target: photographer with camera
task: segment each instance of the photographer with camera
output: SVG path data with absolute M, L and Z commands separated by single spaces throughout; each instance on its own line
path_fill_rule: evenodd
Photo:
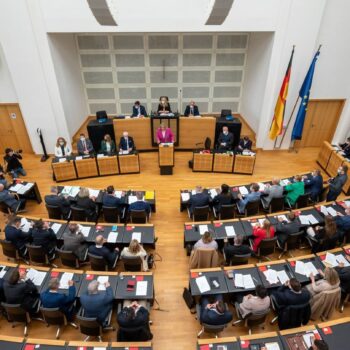
M 14 150 L 10 148 L 6 148 L 5 153 L 4 160 L 7 164 L 7 172 L 10 173 L 13 178 L 17 178 L 20 176 L 18 175 L 26 176 L 26 173 L 19 159 L 23 159 L 20 153 L 22 153 L 22 150 L 17 151 L 19 152 L 14 152 Z

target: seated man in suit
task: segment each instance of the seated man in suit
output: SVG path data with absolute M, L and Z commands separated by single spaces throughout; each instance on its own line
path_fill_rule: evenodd
M 189 116 L 200 116 L 199 110 L 198 107 L 192 99 L 189 104 L 188 106 L 187 104 L 184 114 L 184 116 L 188 117 Z
M 136 149 L 134 141 L 132 137 L 130 136 L 129 135 L 127 131 L 125 131 L 124 130 L 123 135 L 120 139 L 119 146 L 119 151 L 126 151 L 130 153 L 131 152 Z
M 222 184 L 220 193 L 217 194 L 213 199 L 213 206 L 214 206 L 217 213 L 219 213 L 222 205 L 230 205 L 234 203 L 234 199 L 232 194 L 230 191 L 230 187 L 226 184 Z
M 26 249 L 25 245 L 31 241 L 32 237 L 32 232 L 31 228 L 28 232 L 23 232 L 21 229 L 21 218 L 16 216 L 9 217 L 9 221 L 5 228 L 5 239 L 15 245 L 21 256 L 25 256 L 24 255 Z
M 337 228 L 337 233 L 340 242 L 343 242 L 343 239 L 346 232 L 350 231 L 350 207 L 349 207 L 345 209 L 345 215 L 339 212 L 337 212 L 337 217 L 336 215 L 335 220 Z
M 246 207 L 249 202 L 254 202 L 260 200 L 261 194 L 261 192 L 259 192 L 259 185 L 256 183 L 252 183 L 251 187 L 250 188 L 250 192 L 243 198 L 242 194 L 240 192 L 238 195 L 239 201 L 238 199 L 237 206 L 239 213 L 244 214 L 244 212 Z
M 195 194 L 190 196 L 190 198 L 188 202 L 188 207 L 190 215 L 191 217 L 195 208 L 198 207 L 208 206 L 211 200 L 210 197 L 207 193 L 204 193 L 202 187 L 200 186 L 196 186 L 195 193 Z
M 17 200 L 15 196 L 5 189 L 3 184 L 0 184 L 0 203 L 4 203 L 7 207 L 11 209 L 11 211 L 15 213 L 22 209 L 24 209 L 26 201 L 23 199 Z
M 129 212 L 132 210 L 145 210 L 148 216 L 151 212 L 151 207 L 149 203 L 143 200 L 143 192 L 137 191 L 136 194 L 137 201 L 129 205 Z
M 347 165 L 343 165 L 341 166 L 340 166 L 335 177 L 330 179 L 328 182 L 329 182 L 329 191 L 327 195 L 327 201 L 335 201 L 341 192 L 344 185 L 347 181 L 348 177 L 347 173 L 348 169 Z
M 268 209 L 271 202 L 273 198 L 281 198 L 283 195 L 283 188 L 280 184 L 280 180 L 276 178 L 275 177 L 272 181 L 272 185 L 268 184 L 265 185 L 265 189 L 262 193 L 261 200 L 264 209 Z
M 323 188 L 323 178 L 319 169 L 317 169 L 312 172 L 312 176 L 310 179 L 306 176 L 303 176 L 303 180 L 305 184 L 305 193 L 309 193 L 312 200 L 312 201 L 317 202 L 319 196 L 322 192 Z
M 131 117 L 143 117 L 147 116 L 147 114 L 146 110 L 144 106 L 140 104 L 140 101 L 135 101 L 132 111 L 132 113 Z
M 252 146 L 252 142 L 249 138 L 248 136 L 245 136 L 241 139 L 240 139 L 239 143 L 235 150 L 237 150 L 235 151 L 241 153 L 245 150 L 247 150 L 251 151 Z
M 311 297 L 309 292 L 306 288 L 302 289 L 300 282 L 295 278 L 291 278 L 290 280 L 285 283 L 285 285 L 279 287 L 273 294 L 279 306 L 283 307 L 293 305 L 301 305 L 305 304 L 309 302 Z
M 99 323 L 104 327 L 108 327 L 108 322 L 107 318 L 113 307 L 113 291 L 108 281 L 104 283 L 106 291 L 99 291 L 98 288 L 99 282 L 96 280 L 92 280 L 89 284 L 86 292 L 80 296 L 80 300 L 82 307 L 84 311 L 84 317 L 91 318 L 96 318 Z
M 220 134 L 218 140 L 217 148 L 220 150 L 232 150 L 233 146 L 234 138 L 233 134 L 230 132 L 227 126 L 223 126 L 222 132 Z
M 79 141 L 77 142 L 77 146 L 78 154 L 81 155 L 88 155 L 94 153 L 94 149 L 92 143 L 90 139 L 86 138 L 84 133 L 82 133 L 81 132 Z
M 302 226 L 296 219 L 295 213 L 294 212 L 290 212 L 287 216 L 288 221 L 283 220 L 282 216 L 278 218 L 278 223 L 276 227 L 276 232 L 277 238 L 282 247 L 284 247 L 285 243 L 287 240 L 289 235 L 300 231 Z
M 129 305 L 124 305 L 123 309 L 119 312 L 117 316 L 117 320 L 119 327 L 126 329 L 131 330 L 135 329 L 136 334 L 133 335 L 132 339 L 128 339 L 128 335 L 123 333 L 122 329 L 118 333 L 118 341 L 147 341 L 152 340 L 153 336 L 150 330 L 149 323 L 149 311 L 142 305 L 136 301 L 132 301 Z
M 227 238 L 224 239 L 224 251 L 226 258 L 227 262 L 231 261 L 232 257 L 238 255 L 240 255 L 251 254 L 252 252 L 249 246 L 243 244 L 243 236 L 239 234 L 237 234 L 234 238 L 234 245 L 229 244 Z
M 45 196 L 45 203 L 50 206 L 55 206 L 59 207 L 62 213 L 64 219 L 69 219 L 70 209 L 71 202 L 68 200 L 68 196 L 62 196 L 58 195 L 58 191 L 57 186 L 52 186 L 51 189 L 51 194 Z
M 329 350 L 329 347 L 327 343 L 323 340 L 313 338 L 312 341 L 311 347 L 307 350 Z
M 343 301 L 345 299 L 346 295 L 350 293 L 350 266 L 345 266 L 344 262 L 340 262 L 334 269 L 338 274 L 340 280 L 340 284 L 342 296 Z M 345 258 L 350 262 L 350 256 L 346 254 Z
M 218 295 L 213 296 L 214 302 L 210 304 L 210 297 L 201 297 L 201 312 L 200 319 L 201 323 L 212 325 L 223 325 L 228 323 L 232 320 L 233 316 L 231 312 L 227 310 L 223 301 L 223 296 L 220 294 L 216 294 Z
M 45 252 L 52 260 L 55 256 L 55 251 L 57 243 L 57 238 L 55 233 L 50 227 L 49 222 L 40 219 L 35 222 L 33 227 L 32 232 L 33 245 L 41 247 L 43 252 Z
M 68 294 L 63 293 L 59 293 L 60 281 L 56 278 L 52 278 L 49 282 L 47 290 L 41 293 L 40 297 L 43 308 L 59 308 L 65 315 L 68 321 L 71 322 L 73 319 L 73 304 L 75 300 L 76 293 L 76 289 L 72 280 L 68 281 Z
M 119 208 L 121 204 L 121 202 L 120 198 L 116 197 L 114 188 L 111 184 L 111 186 L 108 186 L 105 193 L 103 197 L 103 206 L 117 208 Z
M 93 245 L 89 246 L 88 252 L 91 254 L 102 257 L 107 261 L 110 268 L 114 268 L 113 267 L 119 255 L 119 248 L 115 248 L 115 250 L 111 251 L 106 247 L 104 245 L 107 241 L 102 235 L 98 235 L 95 240 L 95 245 Z

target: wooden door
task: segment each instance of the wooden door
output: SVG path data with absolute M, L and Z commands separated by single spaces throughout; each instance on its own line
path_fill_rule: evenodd
M 7 146 L 16 150 L 22 149 L 24 153 L 33 153 L 32 147 L 20 109 L 18 104 L 0 104 L 0 154 L 2 154 Z
M 300 147 L 317 147 L 322 145 L 324 141 L 331 142 L 339 120 L 345 101 L 344 99 L 318 100 L 310 100 L 308 106 L 302 138 L 300 142 Z

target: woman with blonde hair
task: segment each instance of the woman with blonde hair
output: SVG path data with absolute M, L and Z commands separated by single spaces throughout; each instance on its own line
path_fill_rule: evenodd
M 265 219 L 262 226 L 258 224 L 254 226 L 253 231 L 253 235 L 254 239 L 253 248 L 254 252 L 257 252 L 260 244 L 263 239 L 273 238 L 275 234 L 275 230 L 274 229 L 271 225 L 270 221 Z
M 55 157 L 64 157 L 69 156 L 73 153 L 72 152 L 66 141 L 63 137 L 59 137 L 56 142 L 54 153 L 55 153 Z
M 121 257 L 140 257 L 142 261 L 142 265 L 143 271 L 148 271 L 147 254 L 142 245 L 136 239 L 132 239 L 129 245 L 129 247 L 125 247 L 122 251 L 121 253 Z
M 157 142 L 158 144 L 163 143 L 173 143 L 174 141 L 174 136 L 170 128 L 168 127 L 163 123 L 161 123 L 159 128 L 158 128 L 156 136 L 157 136 Z
M 101 142 L 101 146 L 100 151 L 102 153 L 109 154 L 113 154 L 116 152 L 116 148 L 115 143 L 111 138 L 112 137 L 108 134 L 106 134 Z
M 89 221 L 96 221 L 97 217 L 97 206 L 95 203 L 96 198 L 94 197 L 90 197 L 88 188 L 82 187 L 81 187 L 79 192 L 78 194 L 78 198 L 76 203 L 76 207 L 80 208 L 85 210 L 85 214 L 86 214 Z
M 218 245 L 216 241 L 213 239 L 212 234 L 208 231 L 206 231 L 203 235 L 201 239 L 196 242 L 194 246 L 194 249 L 203 248 L 213 249 L 217 250 L 218 249 Z
M 325 271 L 319 270 L 318 271 L 323 278 L 317 281 L 315 281 L 315 277 L 312 273 L 310 276 L 311 284 L 307 286 L 308 291 L 309 290 L 311 297 L 311 302 L 313 297 L 318 294 L 325 291 L 330 291 L 339 287 L 340 283 L 339 277 L 338 274 L 335 269 L 334 269 L 330 267 L 326 267 Z

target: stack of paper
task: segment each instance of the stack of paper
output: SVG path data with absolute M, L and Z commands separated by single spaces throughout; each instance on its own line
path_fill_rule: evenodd
M 61 163 L 68 161 L 67 160 L 66 158 L 61 158 L 58 160 L 60 164 Z
M 89 187 L 88 191 L 89 189 L 89 195 L 90 197 L 94 197 L 97 198 L 99 194 L 100 191 L 99 190 L 91 189 Z
M 287 179 L 284 179 L 280 180 L 280 185 L 283 186 L 287 186 L 289 184 L 289 180 Z
M 18 192 L 23 186 L 22 184 L 17 184 L 15 185 L 10 187 L 9 190 L 14 192 Z
M 118 232 L 110 232 L 107 239 L 107 242 L 112 243 L 116 243 L 118 235 Z
M 206 276 L 202 276 L 195 279 L 196 283 L 201 294 L 207 292 L 211 289 L 207 279 Z
M 104 284 L 109 281 L 109 277 L 107 276 L 100 276 L 97 278 L 98 284 L 99 282 L 98 289 L 98 290 L 102 291 L 106 290 L 106 289 Z
M 73 280 L 73 273 L 69 273 L 65 272 L 66 273 L 63 273 L 60 279 L 59 289 L 68 289 L 69 287 L 68 282 L 71 280 Z
M 296 261 L 295 272 L 304 276 L 309 277 L 311 273 L 315 276 L 318 275 L 318 272 L 314 265 L 311 261 L 306 263 L 305 263 L 301 261 Z
M 29 232 L 29 230 L 30 230 L 32 226 L 31 222 L 30 222 L 25 218 L 21 218 L 21 223 L 20 227 L 21 231 L 25 232 Z
M 122 191 L 115 191 L 114 193 L 115 197 L 120 198 L 122 197 Z
M 145 296 L 147 295 L 147 291 L 148 281 L 138 281 L 136 287 L 136 296 Z
M 290 279 L 287 273 L 285 272 L 287 271 L 282 270 L 281 271 L 277 271 L 277 276 L 281 284 L 285 284 Z
M 302 336 L 305 343 L 308 349 L 309 348 L 312 346 L 313 339 L 315 338 L 315 334 L 313 332 L 309 332 L 307 333 Z
M 143 233 L 139 232 L 133 232 L 132 235 L 132 240 L 137 240 L 140 244 L 141 240 L 141 234 Z
M 268 283 L 270 284 L 274 284 L 278 283 L 278 280 L 277 271 L 276 271 L 272 269 L 267 269 L 267 270 L 263 272 Z
M 206 232 L 209 231 L 208 225 L 199 225 L 199 231 L 200 235 L 202 235 Z
M 83 236 L 87 238 L 89 235 L 91 227 L 83 226 L 80 225 L 80 227 L 79 225 L 80 231 L 83 235 Z
M 263 226 L 263 224 L 265 220 L 266 219 L 259 219 L 255 222 L 250 222 L 252 227 L 255 227 L 257 225 Z
M 240 186 L 239 188 L 239 192 L 240 192 L 242 196 L 243 194 L 243 196 L 248 194 L 249 193 L 248 189 L 244 186 Z
M 328 213 L 328 214 L 334 217 L 338 215 L 337 214 L 336 210 L 332 207 L 328 207 L 326 208 Z
M 350 207 L 350 201 L 344 201 L 345 205 L 348 207 Z
M 80 187 L 78 186 L 73 186 L 70 191 L 70 196 L 72 197 L 76 197 L 80 190 Z
M 225 230 L 227 237 L 232 237 L 236 236 L 235 230 L 233 226 L 227 226 L 226 225 Z
M 264 191 L 266 189 L 266 185 L 263 183 L 260 182 L 258 183 L 259 187 L 259 191 Z
M 328 211 L 326 207 L 322 205 L 321 204 L 320 209 L 321 213 L 326 216 L 327 214 L 328 216 Z
M 255 288 L 255 285 L 251 276 L 252 275 L 235 274 L 234 279 L 235 286 L 239 288 L 250 289 Z
M 276 342 L 272 342 L 270 343 L 265 343 L 265 346 L 266 350 L 280 350 L 279 344 Z
M 280 219 L 280 217 L 283 221 L 287 221 L 288 223 L 288 220 L 286 216 L 287 215 L 278 215 L 277 218 Z
M 54 223 L 51 225 L 51 228 L 54 232 L 56 235 L 60 229 L 62 226 L 63 225 L 58 223 Z
M 102 158 L 107 157 L 103 154 L 97 154 L 97 158 Z
M 311 214 L 307 215 L 299 215 L 299 218 L 302 225 L 314 225 L 318 223 L 318 220 Z
M 62 195 L 68 195 L 66 196 L 70 195 L 70 192 L 72 188 L 72 186 L 64 186 L 63 190 L 61 192 Z
M 331 266 L 331 267 L 335 267 L 339 265 L 339 263 L 343 263 L 345 267 L 346 266 L 350 266 L 349 261 L 341 254 L 335 255 L 329 252 L 327 252 L 324 262 Z
M 216 189 L 211 189 L 210 188 L 209 193 L 212 199 L 217 195 L 217 193 Z
M 27 184 L 23 186 L 18 190 L 17 191 L 18 194 L 24 194 L 31 189 L 34 185 L 34 183 L 27 183 Z
M 0 278 L 3 278 L 6 273 L 6 267 L 1 265 L 0 268 L 1 272 L 0 270 Z
M 132 195 L 131 194 L 128 198 L 128 203 L 131 204 L 137 201 L 137 197 Z
M 182 192 L 181 194 L 181 198 L 183 202 L 185 202 L 189 200 L 190 198 L 190 193 L 186 192 Z
M 348 260 L 341 254 L 335 256 L 338 263 L 343 263 L 345 267 L 350 266 L 350 264 Z
M 28 280 L 29 279 L 32 280 L 33 283 L 37 286 L 41 286 L 41 285 L 44 280 L 46 276 L 46 272 L 40 271 L 38 271 L 32 268 L 28 270 L 26 275 Z
M 81 160 L 84 158 L 81 156 L 77 156 L 76 155 L 75 160 Z
M 196 190 L 192 190 L 191 193 L 193 195 L 197 194 L 196 193 Z

